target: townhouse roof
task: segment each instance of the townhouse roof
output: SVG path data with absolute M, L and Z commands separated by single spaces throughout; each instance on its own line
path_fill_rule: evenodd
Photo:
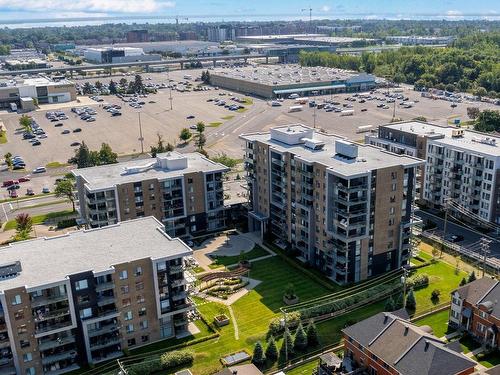
M 457 292 L 461 300 L 465 300 L 473 305 L 480 303 L 483 298 L 492 288 L 499 283 L 494 279 L 486 277 L 483 277 L 467 284 L 455 290 L 452 294 Z
M 344 137 L 332 134 L 320 133 L 309 127 L 302 124 L 293 124 L 272 128 L 270 132 L 264 132 L 240 135 L 243 140 L 256 141 L 269 145 L 271 149 L 281 153 L 290 153 L 309 163 L 315 162 L 325 165 L 328 169 L 345 176 L 351 176 L 366 173 L 372 170 L 398 166 L 408 167 L 421 165 L 425 161 L 411 156 L 395 154 L 373 145 L 350 142 Z M 339 144 L 355 151 L 353 155 L 343 155 L 339 150 Z M 322 147 L 315 148 L 318 143 Z
M 164 232 L 164 225 L 153 217 L 145 217 L 95 229 L 77 231 L 56 237 L 42 238 L 12 243 L 4 247 L 0 247 L 0 268 L 14 269 L 11 274 L 0 278 L 0 292 L 20 287 L 32 288 L 63 281 L 70 275 L 88 271 L 96 273 L 114 269 L 113 265 L 120 264 L 146 258 L 156 259 L 173 258 L 190 255 L 193 251 L 183 242 L 177 238 L 173 239 Z M 16 263 L 20 266 L 15 273 Z
M 160 181 L 183 176 L 190 173 L 203 172 L 207 173 L 214 172 L 225 172 L 229 170 L 226 166 L 212 161 L 199 153 L 189 153 L 183 154 L 176 152 L 158 154 L 156 158 L 133 160 L 119 163 L 86 168 L 76 169 L 71 172 L 76 176 L 81 176 L 85 181 L 86 186 L 89 191 L 108 189 L 121 184 L 137 182 L 156 179 Z
M 398 372 L 407 375 L 452 375 L 473 367 L 477 364 L 463 355 L 449 348 L 436 337 L 429 333 L 427 329 L 414 325 L 406 319 L 391 313 L 380 313 L 342 330 L 343 333 L 356 341 Z

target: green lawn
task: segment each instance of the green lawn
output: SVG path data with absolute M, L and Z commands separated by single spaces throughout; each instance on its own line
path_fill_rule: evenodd
M 208 127 L 217 127 L 223 124 L 221 123 L 223 122 L 212 122 L 210 123 L 209 123 Z
M 236 112 L 241 113 L 245 112 L 249 109 L 245 107 L 244 108 L 240 108 L 236 110 Z
M 430 265 L 416 270 L 416 273 L 426 273 L 429 277 L 429 286 L 416 290 L 415 294 L 417 305 L 416 313 L 431 309 L 437 304 L 441 304 L 445 302 L 449 302 L 451 298 L 450 293 L 459 286 L 459 284 L 462 278 L 467 276 L 466 272 L 460 271 L 457 276 L 455 273 L 455 267 L 442 261 L 436 261 L 436 263 Z M 441 293 L 438 301 L 431 301 L 431 294 L 434 289 L 439 289 Z
M 230 120 L 234 118 L 236 116 L 232 115 L 228 115 L 220 118 L 223 120 Z
M 241 258 L 239 254 L 235 256 L 221 256 L 214 260 L 214 267 L 222 265 L 226 266 L 238 263 Z M 270 254 L 260 246 L 256 245 L 251 251 L 244 254 L 244 259 L 249 260 L 265 256 Z
M 74 215 L 75 213 L 71 210 L 66 210 L 64 211 L 54 212 L 46 214 L 34 216 L 32 217 L 33 223 L 33 225 L 39 224 L 43 224 L 46 221 L 52 219 L 60 218 L 62 219 L 68 216 Z M 16 228 L 16 222 L 14 218 L 13 220 L 9 220 L 5 225 L 4 231 L 5 230 L 11 230 Z
M 427 325 L 433 329 L 434 335 L 440 338 L 454 331 L 454 330 L 448 328 L 448 324 L 449 310 L 447 309 L 443 311 L 438 312 L 416 321 L 415 322 L 418 326 Z
M 476 360 L 482 365 L 488 368 L 491 368 L 500 364 L 500 353 L 497 351 L 487 354 L 483 355 L 479 354 L 475 357 L 473 358 Z
M 286 375 L 311 375 L 313 371 L 318 365 L 318 359 L 315 359 L 286 372 Z
M 62 163 L 55 161 L 54 162 L 50 162 L 46 164 L 46 168 L 57 168 L 64 167 L 70 165 L 67 163 Z

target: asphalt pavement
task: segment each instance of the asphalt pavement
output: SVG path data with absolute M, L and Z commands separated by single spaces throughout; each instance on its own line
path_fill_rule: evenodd
M 5 222 L 14 218 L 21 213 L 26 213 L 32 216 L 42 215 L 53 212 L 56 212 L 73 209 L 71 203 L 67 200 L 50 195 L 48 196 L 36 197 L 28 199 L 11 201 L 0 204 L 0 221 Z

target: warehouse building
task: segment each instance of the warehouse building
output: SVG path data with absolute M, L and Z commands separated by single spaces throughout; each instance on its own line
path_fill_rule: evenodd
M 74 83 L 66 79 L 56 81 L 46 77 L 36 77 L 38 78 L 23 79 L 0 81 L 0 109 L 5 108 L 9 108 L 11 103 L 23 109 L 23 103 L 28 103 L 36 100 L 39 104 L 60 103 L 76 100 L 76 91 Z
M 212 85 L 248 94 L 266 98 L 287 97 L 291 94 L 309 95 L 348 92 L 355 92 L 371 90 L 377 86 L 376 77 L 372 75 L 339 69 L 323 67 L 301 67 L 297 65 L 270 65 L 263 67 L 250 67 L 231 69 L 219 69 L 210 73 L 210 81 Z
M 161 56 L 157 54 L 145 54 L 143 48 L 129 47 L 107 47 L 105 48 L 89 48 L 84 51 L 84 57 L 86 61 L 97 63 L 123 63 L 147 61 L 161 61 Z

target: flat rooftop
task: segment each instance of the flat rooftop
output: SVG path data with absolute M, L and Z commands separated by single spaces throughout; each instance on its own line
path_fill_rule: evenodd
M 121 184 L 137 182 L 149 179 L 165 180 L 182 176 L 189 173 L 202 172 L 215 172 L 219 171 L 224 172 L 229 170 L 226 166 L 212 161 L 198 153 L 191 153 L 181 154 L 177 152 L 158 154 L 156 158 L 150 158 L 88 168 L 76 169 L 71 172 L 76 176 L 81 176 L 86 182 L 86 187 L 91 191 L 110 188 Z M 172 167 L 167 167 L 160 165 L 159 159 L 166 158 L 174 162 Z M 184 159 L 184 165 L 178 164 L 174 161 L 180 161 Z
M 326 37 L 326 34 L 285 34 L 281 35 L 264 35 L 248 36 L 244 36 L 238 37 L 238 39 L 243 40 L 255 41 L 256 40 L 264 40 L 268 41 L 279 40 L 289 39 L 313 37 Z
M 0 80 L 0 88 L 11 87 L 34 86 L 54 86 L 71 84 L 74 82 L 64 79 L 56 81 L 46 77 L 33 77 L 35 78 L 18 79 L 4 80 Z
M 312 42 L 328 43 L 335 44 L 346 44 L 355 42 L 360 41 L 375 41 L 375 39 L 362 38 L 356 37 L 334 37 L 322 36 L 318 36 L 316 37 L 298 37 L 294 38 L 295 41 L 300 42 L 305 42 L 303 41 Z
M 367 81 L 374 81 L 375 77 L 371 75 L 361 74 L 357 72 L 334 68 L 320 67 L 302 67 L 298 65 L 291 64 L 289 65 L 269 65 L 256 67 L 226 68 L 217 69 L 210 74 L 213 76 L 219 76 L 253 82 L 268 85 L 291 85 L 309 83 L 332 83 L 332 81 L 347 81 L 351 79 L 356 80 L 363 76 Z
M 153 217 L 145 217 L 95 229 L 72 232 L 58 237 L 42 238 L 14 243 L 4 247 L 0 247 L 0 264 L 6 264 L 19 261 L 23 270 L 15 277 L 0 279 L 0 292 L 14 288 L 26 286 L 32 288 L 63 280 L 69 275 L 87 271 L 92 271 L 96 273 L 112 269 L 113 265 L 146 258 L 156 259 L 185 256 L 191 254 L 192 250 L 178 238 L 172 239 L 163 230 L 163 225 Z
M 435 137 L 440 134 L 445 136 L 442 138 L 436 139 L 433 141 L 446 145 L 492 156 L 500 157 L 500 137 L 494 135 L 463 129 L 463 137 L 452 137 L 453 130 L 462 129 L 452 126 L 444 127 L 434 124 L 417 121 L 404 122 L 382 125 L 385 128 L 397 130 L 416 134 L 423 137 Z
M 272 130 L 277 131 L 281 137 L 286 133 L 295 139 L 301 139 L 302 143 L 289 144 L 272 138 L 270 133 L 257 133 L 240 135 L 242 139 L 252 141 L 257 141 L 268 144 L 271 148 L 281 153 L 286 152 L 292 153 L 305 161 L 319 163 L 325 165 L 328 169 L 344 176 L 353 176 L 365 173 L 372 170 L 396 166 L 415 166 L 423 164 L 423 160 L 414 157 L 392 153 L 376 146 L 351 142 L 345 138 L 337 135 L 320 133 L 309 127 L 301 124 L 294 124 L 273 128 Z M 336 146 L 337 140 L 349 147 L 357 148 L 357 157 L 351 158 L 347 158 L 337 153 Z M 316 150 L 306 146 L 306 142 L 312 145 L 324 144 L 322 149 Z

